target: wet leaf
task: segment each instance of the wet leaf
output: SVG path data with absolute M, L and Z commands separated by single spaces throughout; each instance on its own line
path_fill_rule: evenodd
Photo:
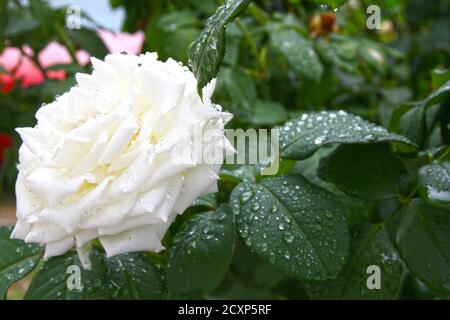
M 350 195 L 373 201 L 397 196 L 400 194 L 399 189 L 399 184 L 402 179 L 407 173 L 406 169 L 400 160 L 393 155 L 388 146 L 376 144 L 366 145 L 354 144 L 356 145 L 342 145 L 337 148 L 330 154 L 321 160 L 317 173 L 320 178 L 336 185 Z
M 249 4 L 251 0 L 226 0 L 207 21 L 205 27 L 198 38 L 191 45 L 189 49 L 189 63 L 198 82 L 197 88 L 200 95 L 202 95 L 202 89 L 217 75 L 220 65 L 225 53 L 225 26 L 239 16 Z
M 230 202 L 237 218 L 238 232 L 246 245 L 286 274 L 297 279 L 318 280 L 336 277 L 343 265 L 348 252 L 348 239 L 347 226 L 343 207 L 335 196 L 325 190 L 310 183 L 300 175 L 288 175 L 264 179 L 259 183 L 243 182 L 236 187 L 231 196 Z
M 421 168 L 419 171 L 419 181 L 421 188 L 422 199 L 430 204 L 445 209 L 450 209 L 450 161 L 434 161 L 434 162 Z
M 401 214 L 401 222 L 397 232 L 396 239 L 397 246 L 410 271 L 419 279 L 431 288 L 439 292 L 446 294 L 450 294 L 450 233 L 448 232 L 450 227 L 450 215 L 448 211 L 431 207 L 418 199 L 413 201 L 402 209 Z
M 34 277 L 24 299 L 37 300 L 72 300 L 87 299 L 91 300 L 108 299 L 161 299 L 164 286 L 159 271 L 144 253 L 131 253 L 118 255 L 108 259 L 98 249 L 92 249 L 90 256 L 92 266 L 90 270 L 84 270 L 75 251 L 70 251 L 63 255 L 51 258 L 46 262 Z M 80 276 L 78 284 L 76 278 Z
M 286 59 L 291 67 L 297 72 L 310 80 L 319 81 L 323 73 L 323 67 L 313 47 L 313 44 L 311 40 L 303 38 L 296 30 L 290 29 L 284 29 L 272 32 L 271 37 L 272 44 L 275 49 L 280 51 L 281 53 Z
M 378 299 L 393 299 L 398 291 L 403 267 L 399 254 L 390 240 L 387 232 L 383 227 L 376 225 L 366 225 L 355 230 L 352 235 L 349 258 L 338 278 L 332 281 L 315 283 L 311 282 L 307 284 L 308 291 L 312 298 L 319 299 L 365 299 L 369 300 Z M 369 277 L 375 275 L 377 271 L 372 271 L 371 266 L 379 267 L 379 289 L 375 288 L 369 289 L 368 284 L 372 285 L 376 284 Z
M 282 156 L 291 159 L 299 160 L 304 159 L 310 156 L 322 146 L 335 143 L 340 144 L 363 144 L 385 142 L 400 142 L 410 151 L 414 150 L 415 145 L 406 138 L 397 134 L 389 133 L 384 127 L 378 126 L 362 119 L 361 117 L 350 114 L 344 111 L 321 111 L 323 112 L 305 113 L 298 118 L 289 121 L 280 128 L 280 147 Z
M 177 292 L 185 292 L 199 290 L 205 290 L 210 291 L 216 288 L 223 279 L 230 265 L 235 243 L 234 217 L 227 205 L 223 205 L 215 211 L 211 211 L 197 214 L 188 220 L 182 229 L 176 234 L 173 245 L 170 249 L 167 273 L 167 280 L 170 289 Z
M 43 253 L 43 249 L 39 245 L 31 244 L 27 244 L 20 240 L 11 240 L 10 236 L 12 229 L 11 227 L 0 227 L 0 299 L 6 298 L 7 291 L 10 285 L 23 278 L 35 268 Z

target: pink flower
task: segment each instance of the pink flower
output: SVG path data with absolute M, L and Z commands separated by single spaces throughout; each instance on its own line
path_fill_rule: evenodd
M 44 49 L 39 52 L 38 56 L 38 60 L 40 64 L 43 68 L 47 68 L 55 65 L 72 64 L 72 59 L 66 47 L 63 46 L 56 42 L 50 42 Z M 64 70 L 50 70 L 46 72 L 48 79 L 65 80 L 66 75 Z M 76 54 L 77 60 L 80 65 L 86 65 L 89 61 L 89 55 L 86 51 L 82 50 L 78 50 Z M 85 58 L 87 55 L 87 59 Z
M 24 47 L 23 50 L 27 56 L 22 54 L 19 48 L 8 47 L 4 49 L 3 53 L 0 56 L 0 65 L 8 72 L 5 74 L 1 74 L 2 86 L 2 91 L 7 92 L 13 88 L 15 81 L 21 81 L 22 86 L 26 88 L 30 86 L 36 85 L 44 81 L 44 76 L 40 70 L 28 56 L 29 56 L 33 56 L 32 50 L 28 47 Z
M 0 55 L 0 64 L 7 73 L 0 73 L 0 85 L 2 93 L 6 93 L 12 90 L 16 82 L 20 82 L 23 88 L 27 88 L 31 86 L 37 85 L 45 81 L 45 77 L 43 73 L 33 61 L 34 53 L 32 49 L 27 46 L 23 46 L 24 55 L 19 48 L 7 47 Z M 127 33 L 114 33 L 104 30 L 99 30 L 98 35 L 103 41 L 108 49 L 111 53 L 125 51 L 132 54 L 140 54 L 144 38 L 144 33 L 141 31 L 133 34 Z M 55 65 L 66 64 L 71 64 L 73 60 L 66 47 L 63 46 L 57 42 L 51 42 L 43 49 L 38 53 L 37 58 L 41 66 L 45 69 Z M 44 73 L 48 79 L 59 80 L 64 80 L 67 73 L 63 70 L 48 70 Z M 81 65 L 85 65 L 89 62 L 90 54 L 84 50 L 78 50 L 76 53 L 77 62 Z
M 98 30 L 97 35 L 102 39 L 110 53 L 115 53 L 126 52 L 132 54 L 138 54 L 141 52 L 143 43 L 145 38 L 144 34 L 141 30 L 133 34 L 124 32 L 122 33 L 115 33 L 105 30 Z

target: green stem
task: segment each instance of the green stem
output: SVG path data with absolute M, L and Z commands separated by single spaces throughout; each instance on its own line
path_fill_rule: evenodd
M 262 24 L 265 24 L 269 19 L 269 17 L 267 13 L 254 3 L 251 3 L 248 8 L 248 12 L 255 18 L 255 20 Z
M 68 35 L 59 24 L 55 23 L 54 22 L 54 26 L 57 32 L 60 39 L 66 48 L 67 48 L 72 59 L 74 64 L 77 64 L 78 62 L 76 55 L 76 47 L 71 39 Z

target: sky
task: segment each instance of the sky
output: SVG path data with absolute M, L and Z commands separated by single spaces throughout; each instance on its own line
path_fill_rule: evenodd
M 55 7 L 71 5 L 78 5 L 81 9 L 81 10 L 94 19 L 103 26 L 111 30 L 116 31 L 120 31 L 123 19 L 125 14 L 122 8 L 114 9 L 110 8 L 109 0 L 49 0 L 50 4 Z

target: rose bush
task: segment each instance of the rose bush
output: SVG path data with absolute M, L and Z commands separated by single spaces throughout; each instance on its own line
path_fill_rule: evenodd
M 36 54 L 54 40 L 66 47 L 72 59 L 78 50 L 86 50 L 94 59 L 83 67 L 75 63 L 42 67 L 37 55 L 30 58 L 46 73 L 64 70 L 65 80 L 48 79 L 24 90 L 18 84 L 0 98 L 0 131 L 13 137 L 12 146 L 6 153 L 0 180 L 12 203 L 13 183 L 17 180 L 17 226 L 0 228 L 0 298 L 51 299 L 446 299 L 450 298 L 450 212 L 450 61 L 448 36 L 450 7 L 447 0 L 425 1 L 379 0 L 380 17 L 371 0 L 223 0 L 186 1 L 114 0 L 110 5 L 124 9 L 123 31 L 145 35 L 142 51 L 159 53 L 139 56 L 114 54 L 104 59 L 109 50 L 118 51 L 122 36 L 105 35 L 115 40 L 115 46 L 106 48 L 96 27 L 71 30 L 65 27 L 66 8 L 48 8 L 43 0 L 24 1 L 0 0 L 0 14 L 8 10 L 0 24 L 0 46 L 20 48 L 27 44 Z M 223 136 L 223 125 L 244 133 L 246 163 L 226 163 L 219 169 L 225 151 L 230 149 Z M 253 163 L 256 145 L 266 147 L 266 132 L 279 143 L 279 171 L 270 176 L 261 173 L 268 160 L 259 154 L 260 163 Z M 196 146 L 197 131 L 202 131 L 200 149 L 209 159 L 193 157 L 191 142 Z M 14 130 L 17 126 L 24 142 L 16 161 L 21 138 Z M 189 65 L 184 67 L 168 57 Z

